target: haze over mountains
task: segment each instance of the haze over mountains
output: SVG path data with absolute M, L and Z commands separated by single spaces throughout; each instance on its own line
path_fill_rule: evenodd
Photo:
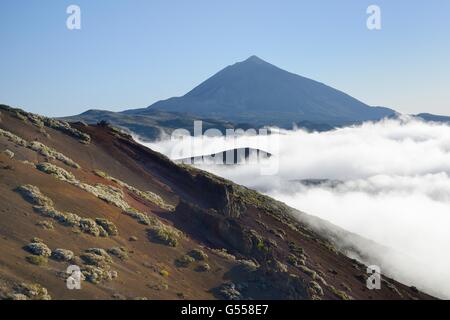
M 253 55 L 244 61 L 236 63 L 223 69 L 181 97 L 175 97 L 157 102 L 147 108 L 128 110 L 116 113 L 107 111 L 91 110 L 77 116 L 63 118 L 68 121 L 83 120 L 89 123 L 106 120 L 116 125 L 125 127 L 147 138 L 153 138 L 162 130 L 167 132 L 180 127 L 190 129 L 194 119 L 208 120 L 206 126 L 222 129 L 233 125 L 241 127 L 257 127 L 271 125 L 287 128 L 297 125 L 319 131 L 328 130 L 336 126 L 342 126 L 372 120 L 376 120 L 397 115 L 395 110 L 382 107 L 372 107 L 340 91 L 321 83 L 283 70 Z

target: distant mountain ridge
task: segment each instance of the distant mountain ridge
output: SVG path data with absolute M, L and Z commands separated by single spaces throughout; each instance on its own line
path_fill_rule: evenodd
M 397 114 L 394 110 L 382 107 L 372 107 L 340 91 L 321 83 L 283 70 L 255 56 L 252 56 L 245 61 L 236 63 L 223 69 L 205 81 L 183 96 L 159 101 L 144 109 L 130 110 L 124 112 L 125 114 L 144 115 L 149 112 L 156 110 L 171 112 L 183 112 L 200 117 L 204 117 L 235 122 L 249 122 L 255 125 L 275 125 L 286 128 L 292 128 L 293 123 L 308 122 L 333 126 L 341 126 L 363 121 L 377 120 Z
M 386 117 L 394 117 L 398 115 L 396 111 L 383 107 L 372 107 L 340 91 L 321 83 L 283 70 L 255 56 L 226 67 L 181 97 L 175 97 L 159 101 L 146 108 L 132 109 L 121 112 L 113 112 L 102 110 L 89 110 L 79 115 L 61 118 L 68 121 L 84 121 L 88 123 L 94 123 L 104 120 L 121 127 L 126 128 L 144 138 L 154 140 L 162 134 L 170 134 L 174 129 L 183 128 L 192 131 L 194 120 L 203 120 L 203 129 L 216 128 L 222 131 L 228 128 L 257 128 L 265 126 L 275 126 L 291 129 L 295 126 L 312 131 L 327 131 L 337 127 L 356 124 L 366 121 L 376 121 Z

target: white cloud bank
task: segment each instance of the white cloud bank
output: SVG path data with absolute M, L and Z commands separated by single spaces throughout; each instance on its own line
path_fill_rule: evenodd
M 259 165 L 221 166 L 203 166 L 202 168 L 267 194 L 300 210 L 327 220 L 345 229 L 392 248 L 401 254 L 383 255 L 383 261 L 372 261 L 383 266 L 385 272 L 406 283 L 414 285 L 440 297 L 450 298 L 450 126 L 439 124 L 426 123 L 416 120 L 405 118 L 401 120 L 387 120 L 321 133 L 308 133 L 300 130 L 283 132 L 278 136 L 279 144 L 274 148 L 265 148 L 277 155 L 269 161 L 278 161 L 279 169 L 276 176 L 261 176 Z M 209 138 L 204 140 L 207 152 L 231 148 L 231 144 L 220 138 Z M 160 141 L 145 145 L 170 156 L 174 141 Z M 333 183 L 307 186 L 297 181 L 301 179 L 331 179 L 341 181 L 337 184 Z M 246 138 L 241 145 L 259 146 L 255 138 Z M 411 257 L 416 263 L 406 262 L 404 255 Z

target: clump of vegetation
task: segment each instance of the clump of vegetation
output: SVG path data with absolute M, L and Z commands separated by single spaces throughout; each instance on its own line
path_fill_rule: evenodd
M 289 244 L 288 244 L 290 252 L 297 255 L 304 255 L 305 253 L 304 249 L 300 247 L 293 242 L 289 242 Z
M 101 184 L 97 184 L 94 186 L 84 183 L 76 183 L 75 185 L 99 198 L 100 199 L 121 209 L 126 214 L 132 217 L 137 220 L 140 224 L 148 225 L 152 224 L 152 219 L 145 214 L 132 207 L 125 201 L 123 191 L 115 187 Z
M 305 259 L 299 258 L 295 255 L 293 254 L 289 254 L 287 258 L 287 262 L 293 266 L 297 267 L 301 265 L 303 265 L 303 267 L 306 263 Z
M 133 187 L 127 185 L 130 190 L 140 197 L 154 204 L 163 209 L 170 211 L 174 211 L 175 207 L 172 205 L 168 204 L 158 195 L 150 191 L 141 191 Z
M 152 223 L 152 219 L 146 214 L 139 211 L 131 207 L 126 210 L 125 209 L 125 214 L 126 214 L 135 219 L 141 224 L 146 225 L 151 225 Z
M 50 174 L 56 178 L 60 180 L 68 182 L 73 183 L 77 181 L 74 175 L 66 170 L 55 165 L 47 162 L 43 162 L 45 163 L 40 163 L 36 165 L 36 168 L 41 171 L 45 173 Z
M 80 256 L 83 261 L 85 264 L 100 267 L 104 266 L 108 263 L 107 262 L 104 257 L 98 255 L 93 253 L 85 253 Z
M 79 227 L 81 219 L 82 218 L 77 215 L 72 213 L 66 212 L 62 212 L 57 210 L 51 206 L 33 206 L 34 210 L 40 214 L 44 216 L 52 218 L 57 221 L 61 224 L 66 226 L 75 227 Z
M 153 290 L 160 291 L 168 290 L 169 289 L 169 285 L 164 281 L 160 281 L 159 283 L 153 284 L 148 284 L 147 287 Z
M 315 281 L 310 281 L 308 291 L 312 297 L 316 296 L 320 297 L 324 295 L 323 289 L 322 288 L 319 283 L 318 283 Z
M 7 149 L 3 151 L 4 154 L 10 158 L 13 158 L 15 154 L 11 150 Z
M 205 262 L 201 262 L 196 268 L 195 271 L 200 272 L 206 272 L 210 270 L 211 268 L 209 264 Z
M 42 119 L 45 125 L 49 127 L 67 134 L 72 136 L 77 139 L 82 143 L 85 144 L 89 144 L 91 140 L 91 137 L 87 134 L 80 131 L 76 129 L 71 127 L 70 124 L 64 121 L 50 118 L 42 117 Z
M 69 123 L 65 121 L 61 120 L 54 119 L 31 113 L 23 111 L 23 110 L 2 105 L 2 108 L 9 111 L 12 116 L 22 121 L 30 121 L 32 124 L 41 129 L 45 126 L 60 131 L 77 139 L 84 144 L 89 144 L 91 139 L 89 135 L 71 127 Z
M 89 218 L 82 218 L 75 214 L 68 212 L 63 212 L 56 210 L 53 206 L 53 201 L 49 198 L 43 195 L 36 186 L 29 185 L 25 185 L 17 188 L 16 190 L 23 195 L 23 197 L 34 205 L 33 209 L 43 216 L 49 217 L 66 226 L 74 227 L 86 233 L 97 237 L 98 236 L 106 237 L 110 234 L 100 225 L 103 223 L 107 226 L 111 227 L 110 231 L 114 229 L 108 220 L 104 221 L 101 218 L 99 223 Z
M 118 275 L 117 271 L 111 270 L 110 269 L 108 265 L 103 266 L 85 265 L 81 270 L 82 273 L 86 280 L 94 284 L 98 284 L 103 281 L 110 281 L 118 277 Z
M 53 201 L 49 198 L 43 195 L 37 187 L 32 185 L 25 185 L 18 187 L 16 190 L 27 200 L 33 204 L 39 206 L 45 206 L 52 207 L 53 205 Z
M 311 269 L 304 265 L 300 265 L 299 267 L 301 271 L 305 273 L 309 276 L 314 280 L 318 277 L 318 276 L 317 272 Z
M 28 300 L 28 297 L 26 295 L 19 293 L 14 293 L 7 295 L 7 299 L 10 300 Z
M 256 271 L 259 267 L 259 265 L 253 261 L 251 260 L 247 260 L 241 259 L 243 260 L 238 260 L 239 263 L 247 272 L 251 272 Z
M 108 179 L 109 175 L 104 172 L 100 170 L 93 170 L 94 174 L 98 176 L 99 177 L 103 178 Z
M 175 260 L 175 265 L 178 267 L 187 268 L 191 263 L 195 262 L 195 259 L 188 255 L 183 255 Z
M 263 222 L 263 221 L 256 219 L 258 220 L 255 220 L 257 224 L 261 226 L 264 230 L 268 230 L 269 228 L 266 223 Z
M 324 241 L 323 244 L 328 250 L 336 254 L 339 254 L 339 251 L 334 244 L 327 240 L 328 241 Z
M 270 268 L 272 270 L 275 272 L 279 272 L 286 273 L 288 270 L 287 266 L 276 259 L 273 259 L 269 261 L 268 260 L 267 264 Z
M 123 210 L 127 210 L 130 206 L 128 204 L 124 199 L 124 195 L 122 191 L 118 188 L 108 185 L 101 184 L 97 184 L 94 186 L 83 184 L 83 186 L 89 186 L 87 190 L 95 195 L 99 198 L 110 204 L 112 204 L 118 207 Z
M 16 287 L 15 290 L 17 294 L 21 294 L 32 300 L 51 300 L 51 296 L 48 294 L 48 290 L 44 287 L 39 284 L 35 283 L 22 283 Z
M 16 190 L 24 197 L 24 198 L 36 206 L 32 207 L 42 215 L 50 217 L 60 222 L 61 223 L 73 226 L 78 225 L 80 218 L 77 216 L 72 214 L 60 212 L 53 208 L 53 201 L 49 198 L 43 195 L 40 191 L 36 186 L 29 185 L 19 186 Z
M 50 257 L 50 256 L 52 252 L 49 248 L 48 246 L 43 243 L 39 242 L 34 242 L 30 243 L 24 247 L 25 250 L 37 256 Z
M 35 164 L 33 162 L 26 160 L 21 160 L 20 162 L 24 164 L 29 165 L 35 168 Z
M 26 257 L 27 262 L 28 262 L 35 265 L 42 266 L 47 264 L 48 262 L 48 261 L 47 257 L 43 256 L 31 255 L 27 256 Z
M 88 218 L 81 218 L 79 222 L 79 224 L 80 230 L 84 232 L 92 235 L 96 237 L 101 236 L 107 236 L 107 232 L 92 219 Z
M 228 260 L 232 260 L 232 261 L 236 260 L 236 257 L 233 255 L 229 253 L 228 253 L 227 249 L 223 248 L 221 249 L 211 249 L 211 251 L 215 253 L 217 255 Z
M 40 142 L 36 141 L 29 142 L 22 138 L 6 130 L 0 129 L 0 136 L 4 136 L 10 141 L 20 146 L 28 148 L 50 159 L 55 159 L 60 161 L 64 163 L 69 166 L 73 167 L 77 169 L 81 167 L 77 163 L 63 154 L 47 146 Z
M 11 115 L 16 118 L 22 121 L 26 121 L 27 119 L 22 113 L 17 110 L 15 110 L 11 112 Z
M 334 286 L 330 285 L 329 288 L 333 293 L 335 296 L 342 300 L 352 300 L 352 297 L 350 296 L 346 293 L 342 291 L 335 288 Z
M 106 250 L 105 249 L 93 247 L 94 248 L 89 248 L 85 250 L 85 252 L 94 254 L 103 258 L 105 262 L 110 263 L 112 263 L 112 260 L 110 256 Z
M 0 136 L 2 136 L 6 138 L 11 142 L 15 144 L 20 146 L 25 147 L 29 144 L 28 143 L 27 141 L 12 133 L 6 130 L 0 129 Z
M 269 232 L 273 234 L 279 238 L 283 240 L 286 235 L 287 234 L 283 231 L 285 230 L 279 229 L 269 229 Z
M 254 248 L 255 248 L 259 251 L 266 253 L 270 251 L 270 249 L 268 245 L 268 241 L 265 240 L 256 230 L 252 229 L 247 231 L 247 235 L 248 239 L 252 242 Z
M 74 257 L 74 253 L 70 250 L 58 248 L 53 251 L 51 256 L 54 260 L 61 261 L 69 261 L 73 259 Z
M 126 248 L 122 247 L 114 247 L 107 250 L 107 252 L 111 255 L 115 256 L 121 260 L 125 260 L 128 259 L 128 254 Z
M 160 269 L 159 274 L 164 277 L 169 277 L 170 274 L 169 273 L 167 270 L 161 270 Z
M 240 300 L 242 297 L 241 292 L 237 289 L 235 284 L 230 282 L 231 283 L 225 283 L 223 284 L 219 287 L 218 292 L 224 299 L 229 300 Z
M 119 234 L 117 226 L 112 222 L 104 218 L 96 218 L 95 221 L 98 225 L 102 227 L 108 234 L 110 236 L 116 236 Z
M 154 225 L 150 228 L 147 231 L 150 238 L 152 240 L 159 243 L 170 246 L 175 247 L 176 247 L 178 243 L 178 239 L 180 235 L 179 231 L 158 221 L 158 223 Z
M 44 121 L 42 119 L 43 117 L 34 114 L 28 113 L 27 112 L 27 117 L 30 122 L 37 127 L 41 129 L 43 129 L 44 125 Z
M 49 147 L 40 142 L 36 141 L 31 141 L 33 142 L 28 143 L 27 147 L 32 150 L 39 153 L 44 156 L 50 159 L 55 159 L 60 161 L 67 165 L 77 169 L 81 168 L 80 167 L 77 163 L 68 157 L 52 148 Z
M 203 261 L 208 259 L 208 255 L 205 252 L 200 249 L 193 249 L 187 254 L 196 260 L 199 261 Z
M 101 184 L 97 184 L 93 186 L 79 181 L 70 173 L 63 169 L 55 165 L 48 163 L 38 164 L 38 169 L 54 176 L 58 179 L 67 182 L 80 188 L 92 194 L 98 198 L 121 209 L 126 214 L 132 217 L 142 224 L 147 225 L 155 224 L 154 219 L 132 207 L 125 201 L 124 194 L 122 190 L 113 186 Z M 113 223 L 108 221 L 105 219 L 97 219 L 96 223 L 100 226 L 98 232 L 96 231 L 94 226 L 89 222 L 87 222 L 87 232 L 93 235 L 108 236 L 106 235 L 113 236 L 118 234 L 117 228 Z M 98 176 L 102 176 L 110 177 L 101 171 L 94 171 Z M 127 184 L 121 183 L 121 185 L 137 190 Z
M 121 209 L 128 215 L 138 220 L 141 224 L 150 225 L 151 221 L 147 215 L 129 206 L 129 204 L 125 201 L 123 192 L 121 189 L 108 185 L 101 184 L 91 185 L 78 181 L 72 174 L 61 168 L 52 164 L 46 163 L 44 164 L 40 164 L 36 167 L 42 171 L 52 175 L 58 179 L 69 183 L 81 189 L 90 193 L 100 199 Z M 91 234 L 104 236 L 108 235 L 113 236 L 118 234 L 118 231 L 112 222 L 110 222 L 105 219 L 98 219 L 97 224 L 101 226 L 98 233 L 94 230 L 92 230 Z M 96 172 L 97 176 L 102 174 Z
M 48 220 L 41 220 L 43 221 L 39 221 L 35 224 L 38 226 L 44 229 L 49 230 L 53 230 L 54 228 L 54 226 L 52 222 Z

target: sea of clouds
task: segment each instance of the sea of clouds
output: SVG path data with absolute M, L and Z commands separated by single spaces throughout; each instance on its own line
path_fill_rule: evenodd
M 259 163 L 232 166 L 220 165 L 199 165 L 204 169 L 269 195 L 293 207 L 331 222 L 338 226 L 393 249 L 398 254 L 378 252 L 369 263 L 383 266 L 382 271 L 408 284 L 413 285 L 439 297 L 450 298 L 450 125 L 428 123 L 407 117 L 395 120 L 385 120 L 375 123 L 369 122 L 356 126 L 343 128 L 321 133 L 312 133 L 301 130 L 281 131 L 270 136 L 242 136 L 235 139 L 226 139 L 219 137 L 188 137 L 176 140 L 167 139 L 144 144 L 173 158 L 180 158 L 173 151 L 182 149 L 193 155 L 208 154 L 236 147 L 249 146 L 271 152 L 274 156 Z M 303 179 L 329 179 L 319 184 L 304 184 Z M 260 170 L 265 167 L 278 170 Z

